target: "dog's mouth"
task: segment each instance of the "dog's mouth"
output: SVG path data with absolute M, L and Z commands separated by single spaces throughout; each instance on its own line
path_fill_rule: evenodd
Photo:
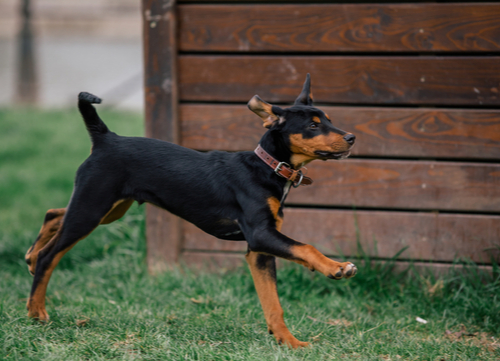
M 332 159 L 338 160 L 347 158 L 350 154 L 350 149 L 349 151 L 341 152 L 337 152 L 319 151 L 315 151 L 315 154 L 320 157 L 321 160 L 325 160 Z

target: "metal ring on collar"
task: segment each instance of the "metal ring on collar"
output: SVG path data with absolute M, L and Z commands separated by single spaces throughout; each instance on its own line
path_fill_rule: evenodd
M 293 184 L 293 187 L 296 188 L 301 185 L 302 181 L 303 181 L 304 175 L 301 171 L 298 172 L 300 176 L 298 183 L 297 181 L 297 184 Z

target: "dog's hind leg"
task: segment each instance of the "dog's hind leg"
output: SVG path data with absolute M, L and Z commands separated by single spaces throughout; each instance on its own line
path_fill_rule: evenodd
M 274 335 L 279 344 L 285 344 L 293 348 L 308 346 L 308 343 L 297 340 L 290 332 L 285 324 L 283 316 L 284 313 L 279 301 L 276 284 L 276 272 L 275 257 L 254 252 L 249 250 L 246 256 L 246 260 L 249 265 L 259 299 L 263 309 L 269 332 Z
M 42 227 L 33 245 L 28 250 L 25 256 L 25 260 L 28 265 L 31 275 L 34 275 L 38 254 L 41 249 L 50 241 L 62 225 L 64 216 L 66 212 L 66 208 L 62 208 L 58 209 L 51 209 L 47 211 Z M 121 218 L 131 206 L 134 200 L 129 199 L 124 199 L 116 203 L 106 216 L 101 220 L 100 224 L 109 224 Z
M 35 270 L 38 253 L 54 236 L 61 227 L 63 223 L 64 216 L 66 213 L 66 208 L 60 208 L 56 209 L 49 209 L 46 214 L 42 226 L 35 241 L 26 253 L 25 259 L 32 277 L 35 275 Z M 115 203 L 115 204 L 105 217 L 102 219 L 100 224 L 109 224 L 121 218 L 135 201 L 131 199 L 124 199 Z
M 48 315 L 45 309 L 45 298 L 47 286 L 53 271 L 64 254 L 68 252 L 76 243 L 88 235 L 102 222 L 109 219 L 108 216 L 112 219 L 116 217 L 115 211 L 118 204 L 124 204 L 123 200 L 114 201 L 107 196 L 93 192 L 80 191 L 76 189 L 65 215 L 63 224 L 49 242 L 39 251 L 36 264 L 34 278 L 31 293 L 27 305 L 29 317 L 37 318 L 42 321 L 48 320 Z M 117 213 L 122 214 L 123 208 Z M 125 203 L 132 204 L 127 199 Z
M 66 212 L 66 208 L 62 208 L 58 209 L 49 209 L 46 213 L 42 226 L 38 235 L 34 243 L 28 250 L 25 256 L 26 263 L 28 264 L 29 270 L 32 275 L 34 275 L 38 254 L 41 249 L 50 241 L 62 225 L 64 215 Z

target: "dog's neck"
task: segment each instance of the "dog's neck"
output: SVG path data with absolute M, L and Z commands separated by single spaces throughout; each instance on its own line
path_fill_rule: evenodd
M 278 131 L 268 130 L 261 139 L 259 144 L 266 152 L 280 162 L 285 162 L 291 164 L 290 162 L 292 154 L 289 149 L 289 145 L 285 141 L 282 136 Z

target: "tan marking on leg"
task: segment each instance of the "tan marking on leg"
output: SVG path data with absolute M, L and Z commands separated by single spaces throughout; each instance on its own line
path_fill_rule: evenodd
M 43 224 L 35 243 L 27 252 L 25 256 L 27 263 L 29 263 L 29 272 L 33 275 L 35 271 L 38 255 L 38 254 L 53 237 L 63 224 L 63 218 L 66 212 L 66 208 L 62 208 L 60 209 L 52 209 L 47 211 L 47 214 L 54 214 L 54 218 L 51 219 Z M 134 200 L 128 199 L 125 199 L 115 202 L 111 209 L 103 218 L 99 224 L 109 224 L 121 218 L 131 206 Z
M 43 276 L 37 285 L 34 293 L 29 298 L 27 303 L 28 313 L 28 317 L 35 318 L 41 321 L 48 321 L 49 317 L 45 307 L 46 292 L 49 281 L 53 271 L 63 256 L 69 251 L 80 241 L 88 236 L 93 230 L 69 246 L 55 255 L 52 261 L 45 271 Z M 50 247 L 56 244 L 60 238 L 61 234 L 59 230 L 56 234 L 46 246 L 46 247 Z
M 29 317 L 36 318 L 42 321 L 47 321 L 49 318 L 45 308 L 45 299 L 47 286 L 53 271 L 65 253 L 71 249 L 81 240 L 87 237 L 93 230 L 79 239 L 70 246 L 55 255 L 51 263 L 44 273 L 41 280 L 37 283 L 35 291 L 28 301 L 27 305 Z M 59 209 L 57 217 L 44 224 L 40 233 L 44 237 L 40 237 L 33 247 L 28 251 L 27 256 L 30 260 L 30 271 L 34 274 L 38 253 L 43 249 L 47 247 L 52 247 L 56 245 L 61 236 L 62 224 L 62 218 L 67 209 Z M 110 210 L 101 220 L 100 224 L 108 224 L 122 217 L 134 201 L 128 199 L 115 202 Z M 57 227 L 53 226 L 57 223 Z
M 64 254 L 73 247 L 69 247 L 69 248 L 56 254 L 54 258 L 49 266 L 46 270 L 41 280 L 37 285 L 36 289 L 34 293 L 28 300 L 27 306 L 28 310 L 28 317 L 35 318 L 43 322 L 49 321 L 49 316 L 46 310 L 45 306 L 45 302 L 47 286 L 53 271 L 56 266 Z
M 290 248 L 293 257 L 292 261 L 303 265 L 313 271 L 317 270 L 326 276 L 335 279 L 348 278 L 352 277 L 356 274 L 357 270 L 356 266 L 350 262 L 345 262 L 341 263 L 333 260 L 325 256 L 314 247 L 310 245 L 297 245 Z
M 37 239 L 33 245 L 27 252 L 25 256 L 25 259 L 28 264 L 29 270 L 33 276 L 35 270 L 38 254 L 43 247 L 53 238 L 56 233 L 61 227 L 63 222 L 63 218 L 66 212 L 66 208 L 61 208 L 59 209 L 51 209 L 47 211 L 46 216 L 49 215 L 53 218 L 43 224 L 37 237 Z
M 260 269 L 257 265 L 257 261 L 258 253 L 249 251 L 246 256 L 246 260 L 249 266 L 254 282 L 255 286 L 264 314 L 269 331 L 274 335 L 278 343 L 285 344 L 290 347 L 293 348 L 308 346 L 308 343 L 299 341 L 291 334 L 286 325 L 283 318 L 284 313 L 279 301 L 275 281 L 271 275 L 266 270 Z
M 124 199 L 118 201 L 114 203 L 112 208 L 102 219 L 100 223 L 101 224 L 108 224 L 113 222 L 119 219 L 123 216 L 133 203 L 135 201 L 132 199 Z
M 276 229 L 281 232 L 281 228 L 283 223 L 283 218 L 278 215 L 281 204 L 279 200 L 277 198 L 273 197 L 269 197 L 267 200 L 269 206 L 275 220 L 276 224 Z

